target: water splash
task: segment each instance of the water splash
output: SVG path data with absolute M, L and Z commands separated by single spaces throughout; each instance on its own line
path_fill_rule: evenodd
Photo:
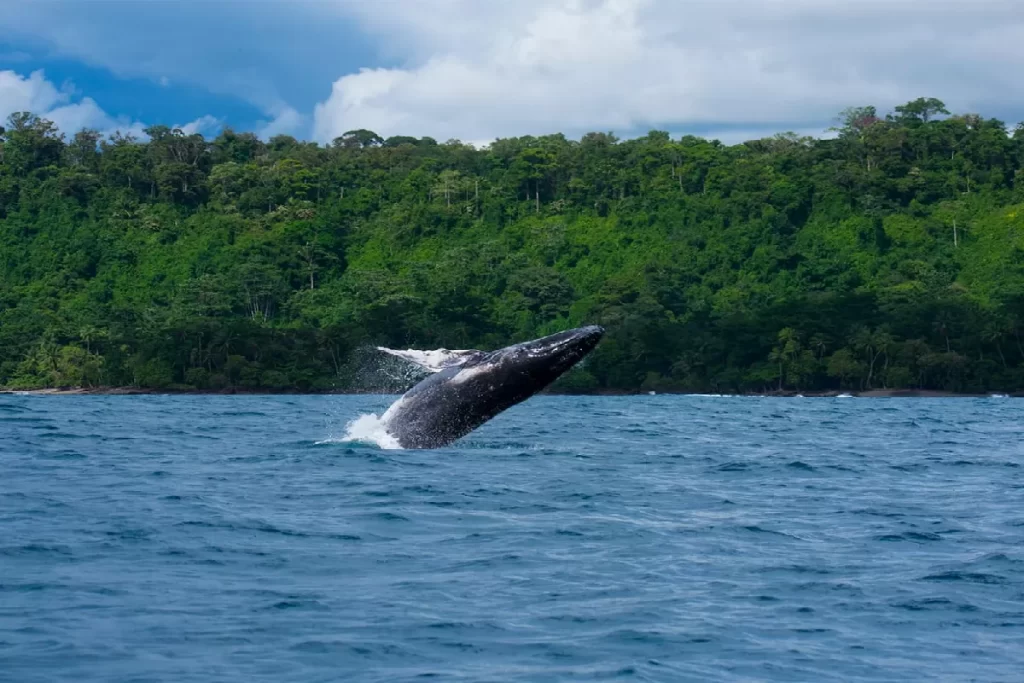
M 364 347 L 363 352 L 378 352 L 375 358 L 368 358 L 362 363 L 358 374 L 364 381 L 376 376 L 371 382 L 377 384 L 388 383 L 392 389 L 397 386 L 403 391 L 416 382 L 447 367 L 462 366 L 471 360 L 480 358 L 486 355 L 476 350 L 450 350 L 446 349 L 420 350 L 413 349 L 399 350 L 382 347 L 371 349 Z M 401 396 L 382 414 L 365 413 L 346 423 L 345 434 L 339 437 L 332 435 L 319 443 L 361 443 L 375 445 L 382 449 L 401 449 L 398 439 L 389 432 L 387 426 L 390 419 L 403 403 Z M 463 381 L 486 366 L 461 371 L 452 381 Z M 381 361 L 389 358 L 391 363 Z M 382 377 L 388 381 L 381 382 Z
M 430 350 L 397 350 L 384 347 L 362 347 L 359 351 L 360 356 L 355 375 L 358 384 L 365 388 L 400 393 L 431 374 L 447 367 L 461 365 L 481 352 L 476 351 L 438 349 Z M 317 444 L 359 443 L 377 446 L 382 449 L 400 449 L 399 441 L 387 430 L 388 421 L 402 403 L 402 399 L 398 398 L 382 414 L 364 413 L 346 422 L 342 435 L 331 434 Z
M 324 440 L 316 443 L 321 444 L 358 443 L 373 445 L 385 450 L 392 450 L 401 448 L 397 439 L 389 433 L 386 427 L 385 415 L 381 416 L 371 413 L 364 413 L 347 423 L 344 434 L 340 436 L 331 436 Z

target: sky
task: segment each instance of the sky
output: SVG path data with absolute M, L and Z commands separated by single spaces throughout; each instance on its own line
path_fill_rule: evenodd
M 349 129 L 368 128 L 383 136 L 411 135 L 483 145 L 499 137 L 563 133 L 574 139 L 589 131 L 610 131 L 624 138 L 654 129 L 737 142 L 787 131 L 822 137 L 846 107 L 873 105 L 883 112 L 918 97 L 938 97 L 953 111 L 999 118 L 1012 126 L 1024 119 L 1024 13 L 1018 0 L 381 0 L 0 0 L 0 121 L 14 111 L 30 111 L 53 121 L 68 135 L 84 127 L 141 134 L 146 125 L 163 124 L 213 136 L 224 127 L 256 132 L 265 139 L 280 133 L 326 144 Z

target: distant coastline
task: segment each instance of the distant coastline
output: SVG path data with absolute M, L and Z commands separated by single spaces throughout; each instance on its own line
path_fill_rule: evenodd
M 600 390 L 577 392 L 557 390 L 547 390 L 540 395 L 581 396 L 605 396 L 614 397 L 658 395 L 693 396 L 806 398 L 827 398 L 846 397 L 869 398 L 985 398 L 994 396 L 1019 398 L 1024 396 L 1024 391 L 978 393 L 915 389 L 873 389 L 860 391 L 798 391 L 752 392 L 729 394 L 714 394 L 688 391 Z M 260 389 L 238 388 L 211 390 L 185 389 L 164 389 L 129 387 L 60 387 L 62 388 L 20 389 L 0 388 L 0 394 L 69 396 L 80 395 L 99 395 L 103 396 L 128 395 L 354 395 L 394 395 L 401 392 L 350 389 L 340 390 Z

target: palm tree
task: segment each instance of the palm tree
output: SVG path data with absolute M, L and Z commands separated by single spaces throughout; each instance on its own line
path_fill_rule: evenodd
M 772 350 L 769 355 L 769 361 L 778 365 L 779 369 L 779 390 L 782 391 L 785 381 L 785 369 L 789 365 L 798 357 L 801 350 L 799 339 L 799 334 L 793 329 L 788 327 L 781 330 L 778 335 L 778 343 Z
M 815 334 L 810 341 L 810 346 L 815 352 L 817 360 L 821 361 L 828 348 L 828 341 L 824 335 L 820 334 Z
M 867 389 L 871 389 L 875 366 L 878 358 L 884 354 L 886 355 L 886 366 L 888 362 L 888 352 L 894 343 L 894 339 L 885 328 L 878 328 L 873 331 L 866 327 L 859 327 L 853 335 L 853 345 L 855 349 L 865 354 L 868 365 L 868 372 L 865 385 Z

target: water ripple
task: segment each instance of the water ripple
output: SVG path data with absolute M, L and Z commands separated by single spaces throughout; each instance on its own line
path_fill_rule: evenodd
M 122 680 L 185 683 L 204 681 L 558 681 L 562 680 L 763 681 L 1019 680 L 1024 661 L 1024 487 L 1016 475 L 1024 461 L 1024 428 L 1018 401 L 981 399 L 797 400 L 729 397 L 537 398 L 509 411 L 451 448 L 412 453 L 332 440 L 353 418 L 385 409 L 389 397 L 0 396 L 0 681 Z

